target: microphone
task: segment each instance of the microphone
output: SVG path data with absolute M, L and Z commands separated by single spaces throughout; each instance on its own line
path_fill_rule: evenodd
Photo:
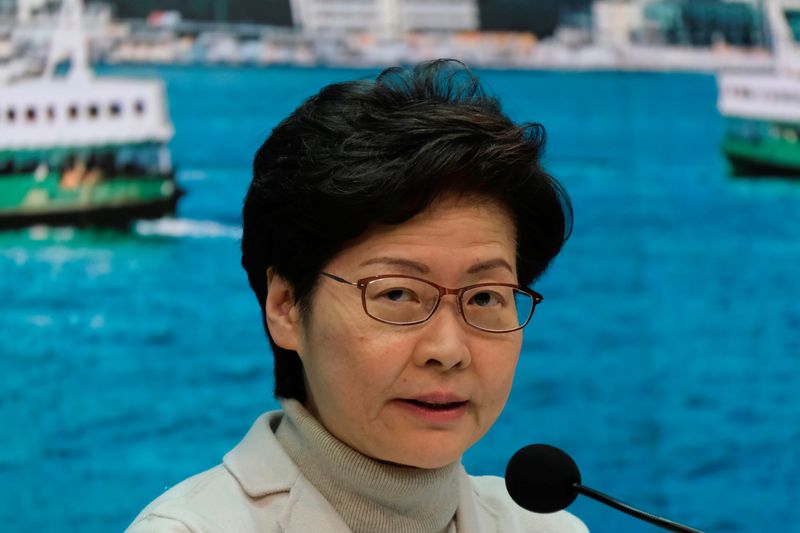
M 558 448 L 543 444 L 534 444 L 522 448 L 513 455 L 506 469 L 505 480 L 508 493 L 517 504 L 526 509 L 538 513 L 551 513 L 567 508 L 576 498 L 579 493 L 640 519 L 667 530 L 685 533 L 703 533 L 702 531 L 647 513 L 581 484 L 581 477 L 578 467 L 571 457 Z

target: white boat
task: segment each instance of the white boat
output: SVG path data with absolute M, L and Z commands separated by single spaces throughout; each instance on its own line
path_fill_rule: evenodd
M 87 44 L 82 25 L 83 5 L 81 0 L 63 0 L 44 71 L 34 78 L 10 79 L 0 86 L 0 228 L 19 227 L 35 224 L 64 225 L 126 225 L 135 219 L 160 217 L 173 214 L 182 192 L 175 182 L 168 144 L 174 132 L 167 110 L 164 85 L 160 80 L 143 80 L 95 76 L 88 62 Z M 69 68 L 65 74 L 60 74 L 66 60 Z
M 800 175 L 800 57 L 798 45 L 800 38 L 800 0 L 765 0 L 764 5 L 774 52 L 774 68 L 772 72 L 754 73 L 720 73 L 717 78 L 719 93 L 718 108 L 726 123 L 722 149 L 731 163 L 735 173 L 751 175 Z

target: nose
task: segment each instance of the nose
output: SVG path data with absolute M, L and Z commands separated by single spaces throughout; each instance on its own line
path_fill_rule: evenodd
M 464 369 L 471 363 L 471 355 L 468 340 L 470 326 L 465 322 L 458 309 L 458 304 L 455 298 L 443 298 L 440 302 L 435 314 L 425 323 L 419 333 L 420 337 L 414 348 L 413 361 L 417 366 L 436 367 L 444 371 L 457 368 Z

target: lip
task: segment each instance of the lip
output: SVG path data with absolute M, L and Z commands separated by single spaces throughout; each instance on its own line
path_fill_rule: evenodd
M 418 395 L 408 398 L 398 398 L 394 403 L 405 413 L 415 420 L 429 426 L 448 426 L 457 422 L 466 414 L 470 402 L 462 396 L 454 393 L 444 392 L 433 392 Z M 427 407 L 418 402 L 430 404 L 437 404 L 444 407 Z
M 407 398 L 402 398 L 405 400 L 412 400 L 434 404 L 462 403 L 467 401 L 467 398 L 451 392 L 445 391 L 437 391 L 418 395 Z

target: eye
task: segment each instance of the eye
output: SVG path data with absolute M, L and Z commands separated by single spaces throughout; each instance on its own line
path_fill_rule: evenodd
M 468 305 L 475 305 L 481 307 L 487 307 L 501 305 L 505 304 L 505 299 L 497 292 L 489 290 L 483 290 L 472 295 L 468 301 Z
M 412 289 L 401 287 L 394 287 L 396 288 L 387 289 L 378 294 L 375 298 L 393 302 L 416 302 L 420 300 L 417 295 Z

